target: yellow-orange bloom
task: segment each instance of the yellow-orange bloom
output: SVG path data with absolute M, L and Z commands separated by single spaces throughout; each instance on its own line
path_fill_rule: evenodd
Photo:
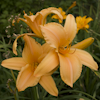
M 94 20 L 90 17 L 86 18 L 86 16 L 83 17 L 79 16 L 77 18 L 76 16 L 77 29 L 77 34 L 79 30 L 82 29 L 84 30 L 89 28 L 88 22 L 89 23 L 91 21 L 92 21 Z
M 51 75 L 47 73 L 49 75 L 44 75 L 39 77 L 35 77 L 34 74 L 35 70 L 37 69 L 39 65 L 42 61 L 43 59 L 51 49 L 51 47 L 46 43 L 43 45 L 42 46 L 38 43 L 32 38 L 29 36 L 27 36 L 26 33 L 23 37 L 23 38 L 25 41 L 25 45 L 22 53 L 22 57 L 15 57 L 7 59 L 3 61 L 2 61 L 1 65 L 7 68 L 15 70 L 19 70 L 20 71 L 18 75 L 16 83 L 16 88 L 17 86 L 18 91 L 23 91 L 28 87 L 34 86 L 38 84 L 39 82 L 43 88 L 52 95 L 56 96 L 58 95 L 58 91 L 56 87 L 55 83 Z M 57 55 L 55 55 L 55 59 L 53 56 L 49 59 L 46 60 L 51 60 L 51 65 L 45 65 L 52 68 L 53 67 L 57 66 L 58 64 L 57 58 L 58 59 Z
M 30 16 L 28 16 L 24 11 L 24 18 L 26 19 L 20 18 L 17 19 L 20 20 L 21 20 L 25 22 L 31 29 L 35 34 L 42 38 L 43 38 L 43 36 L 41 32 L 39 24 L 40 25 L 44 25 L 46 22 L 46 18 L 49 14 L 53 13 L 58 15 L 61 20 L 63 20 L 63 18 L 60 12 L 57 8 L 53 7 L 49 7 L 49 8 L 41 10 L 41 11 L 36 13 L 36 15 L 32 15 L 32 12 Z
M 61 14 L 63 17 L 63 19 L 66 19 L 66 15 L 67 16 L 65 11 L 63 11 L 63 10 L 60 6 L 58 9 L 60 10 Z M 53 15 L 52 18 L 60 20 L 59 21 L 59 23 L 62 23 L 62 21 L 59 17 L 58 15 Z M 74 7 L 75 5 L 76 7 L 76 1 L 74 1 L 72 5 L 67 9 L 67 11 Z
M 45 61 L 45 60 L 50 58 L 51 57 L 55 55 L 58 55 L 58 57 L 60 65 L 60 74 L 63 81 L 68 85 L 72 87 L 73 87 L 73 83 L 80 77 L 82 69 L 82 65 L 88 66 L 90 68 L 94 70 L 98 70 L 98 66 L 97 64 L 89 53 L 83 50 L 80 50 L 83 48 L 79 46 L 83 45 L 85 49 L 85 43 L 87 48 L 88 45 L 86 44 L 94 41 L 90 41 L 92 39 L 88 39 L 89 41 L 85 40 L 79 43 L 75 46 L 71 46 L 71 42 L 72 42 L 75 36 L 77 31 L 77 27 L 74 16 L 70 14 L 68 15 L 67 15 L 64 27 L 61 25 L 57 23 L 50 23 L 46 24 L 43 26 L 41 26 L 41 29 L 44 37 L 47 43 L 54 49 L 48 53 L 48 54 L 44 59 L 44 62 L 41 63 L 36 70 L 35 69 L 34 75 L 37 76 L 37 77 L 42 75 L 47 72 L 44 67 L 45 66 L 44 63 L 47 64 L 47 63 L 50 64 L 50 61 Z M 48 67 L 48 68 L 49 71 L 54 70 Z M 80 48 L 82 48 L 81 49 L 77 49 Z
M 61 7 L 57 8 L 59 9 L 61 14 L 63 17 L 63 19 L 66 19 L 66 15 L 67 17 L 66 13 L 66 11 L 65 13 Z M 59 17 L 58 15 L 53 15 L 52 18 L 60 20 L 59 21 L 59 23 L 62 23 L 62 21 Z

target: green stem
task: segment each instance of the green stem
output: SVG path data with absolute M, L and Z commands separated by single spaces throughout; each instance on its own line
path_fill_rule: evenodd
M 38 100 L 38 92 L 36 87 L 35 85 L 32 89 L 33 95 L 34 100 Z
M 91 29 L 90 28 L 89 33 L 93 32 L 92 33 L 98 36 L 100 36 L 100 34 Z
M 16 83 L 16 79 L 12 70 L 10 70 L 15 83 Z
M 98 0 L 98 13 L 97 11 L 98 15 L 98 19 L 100 19 L 100 0 Z M 99 24 L 100 26 L 100 23 Z M 99 30 L 100 32 L 100 29 Z
M 97 99 L 89 94 L 82 91 L 74 90 L 63 90 L 65 91 L 61 91 L 59 94 L 67 93 L 67 92 L 71 93 L 75 92 L 76 93 L 81 93 L 93 99 L 93 100 L 97 100 Z
M 16 85 L 16 79 L 14 75 L 13 70 L 10 69 L 11 73 L 15 83 Z M 17 97 L 17 92 L 15 88 L 15 93 L 14 94 L 15 100 L 19 100 Z
M 16 92 L 14 95 L 15 99 L 16 100 L 18 100 L 16 96 Z
M 87 68 L 85 81 L 86 83 L 86 89 L 89 93 L 88 86 L 89 88 L 89 75 L 90 73 L 89 68 Z M 89 34 L 86 30 L 85 34 L 85 38 L 88 38 L 89 36 Z M 86 48 L 87 51 L 89 52 L 90 51 L 90 47 Z

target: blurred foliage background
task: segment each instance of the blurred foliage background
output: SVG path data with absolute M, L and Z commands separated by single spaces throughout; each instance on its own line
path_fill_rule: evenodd
M 39 11 L 45 8 L 52 7 L 60 7 L 65 11 L 68 9 L 75 0 L 16 0 L 4 0 L 0 1 L 0 63 L 1 63 L 3 59 L 9 58 L 15 56 L 12 51 L 12 46 L 13 42 L 15 39 L 17 34 L 22 34 L 26 32 L 30 32 L 31 31 L 28 26 L 24 23 L 23 22 L 17 23 L 15 23 L 15 26 L 12 26 L 12 20 L 17 18 L 18 16 L 23 17 L 23 9 L 29 16 L 29 12 L 31 12 L 34 14 Z M 84 66 L 83 69 L 81 77 L 80 77 L 76 83 L 74 83 L 74 87 L 72 88 L 71 88 L 61 81 L 61 79 L 59 75 L 59 71 L 57 70 L 53 75 L 57 85 L 59 91 L 59 95 L 58 97 L 54 97 L 50 95 L 38 84 L 39 100 L 100 100 L 100 71 L 96 72 L 95 73 L 88 68 Z M 80 30 L 76 37 L 75 36 L 74 43 L 75 43 L 79 42 L 86 38 L 91 37 L 93 37 L 95 40 L 93 44 L 85 50 L 88 51 L 92 55 L 97 62 L 100 68 L 100 0 L 76 0 L 76 4 L 78 4 L 67 12 L 70 13 L 74 15 L 75 17 L 78 16 L 87 16 L 93 18 L 93 21 L 89 23 L 90 27 L 88 30 L 88 34 L 85 30 Z M 0 64 L 0 100 L 14 100 L 14 99 L 16 95 L 17 100 L 25 100 L 29 99 L 30 100 L 34 100 L 33 97 L 33 93 L 34 87 L 27 88 L 25 91 L 21 92 L 17 93 L 19 92 L 15 89 L 16 85 L 14 81 L 11 73 L 12 71 L 3 67 Z M 20 39 L 19 38 L 18 45 L 19 43 L 18 50 L 18 56 L 21 56 L 22 47 L 23 43 L 21 42 L 24 40 Z M 52 17 L 50 16 L 48 16 L 48 21 L 58 21 L 50 18 Z M 16 78 L 18 73 L 19 72 L 15 71 L 14 70 L 14 74 Z M 39 41 L 38 38 L 37 41 Z

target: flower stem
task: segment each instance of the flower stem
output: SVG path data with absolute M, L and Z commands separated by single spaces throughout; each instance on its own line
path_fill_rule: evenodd
M 12 70 L 10 70 L 15 83 L 16 83 L 16 79 Z
M 86 68 L 87 72 L 86 70 L 86 80 L 85 78 L 86 82 L 86 90 L 89 91 L 88 86 L 89 88 L 89 78 L 90 72 L 89 68 Z M 88 32 L 86 30 L 85 34 L 85 38 L 88 38 L 89 36 Z M 90 46 L 87 48 L 86 49 L 89 53 L 90 51 Z
M 16 79 L 14 75 L 13 70 L 10 70 L 15 83 L 16 85 Z M 15 93 L 14 94 L 15 100 L 19 100 L 17 96 L 17 92 L 15 88 Z
M 35 85 L 32 89 L 33 95 L 34 100 L 38 100 L 38 94 L 37 87 Z

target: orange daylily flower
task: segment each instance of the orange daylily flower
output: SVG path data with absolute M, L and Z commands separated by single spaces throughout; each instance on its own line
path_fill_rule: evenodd
M 86 43 L 85 39 L 81 44 L 79 43 L 75 46 L 71 46 L 71 42 L 72 42 L 75 36 L 77 31 L 77 27 L 74 16 L 70 14 L 68 16 L 67 14 L 66 21 L 64 27 L 61 25 L 57 23 L 51 23 L 45 24 L 43 27 L 41 24 L 41 29 L 44 37 L 47 43 L 54 49 L 47 54 L 47 55 L 43 60 L 36 70 L 35 69 L 34 75 L 38 77 L 42 75 L 47 72 L 44 67 L 45 65 L 46 64 L 50 62 L 51 61 L 44 61 L 54 55 L 58 55 L 60 66 L 60 74 L 62 79 L 65 83 L 71 87 L 73 87 L 73 83 L 80 77 L 82 69 L 82 65 L 88 66 L 90 68 L 94 70 L 98 70 L 98 66 L 97 64 L 89 53 L 83 50 L 79 49 L 82 44 L 83 46 L 85 43 L 87 48 L 87 44 L 88 42 L 89 44 L 88 40 Z M 47 67 L 49 71 L 54 70 L 46 66 Z M 89 40 L 91 43 L 90 39 Z M 85 46 L 84 47 L 85 49 Z
M 20 18 L 17 19 L 20 20 L 21 20 L 25 22 L 31 29 L 31 30 L 41 38 L 43 38 L 43 36 L 41 32 L 39 24 L 40 25 L 44 25 L 46 22 L 46 18 L 49 14 L 53 13 L 58 15 L 61 20 L 63 20 L 63 18 L 60 12 L 57 8 L 53 7 L 49 7 L 49 8 L 41 10 L 41 11 L 36 13 L 36 15 L 32 15 L 32 12 L 30 16 L 28 16 L 24 11 L 24 18 L 26 19 Z
M 63 19 L 66 19 L 66 15 L 67 17 L 66 13 L 66 11 L 65 13 L 61 7 L 57 8 L 60 10 L 61 14 L 63 17 Z M 58 15 L 53 15 L 52 18 L 57 19 L 59 19 L 59 23 L 62 23 L 62 21 L 59 17 Z
M 86 18 L 86 16 L 83 17 L 79 16 L 77 18 L 76 16 L 77 29 L 77 34 L 79 30 L 82 29 L 84 30 L 89 28 L 88 22 L 89 23 L 91 21 L 92 21 L 94 20 L 90 17 Z
M 42 61 L 43 59 L 51 49 L 51 47 L 46 43 L 43 45 L 42 46 L 38 43 L 32 38 L 26 34 L 23 36 L 24 42 L 25 40 L 25 45 L 22 53 L 22 57 L 15 57 L 4 60 L 1 65 L 7 68 L 15 70 L 19 70 L 20 71 L 18 75 L 16 83 L 16 88 L 17 86 L 18 91 L 23 91 L 28 87 L 34 86 L 38 84 L 39 82 L 43 88 L 49 93 L 52 95 L 56 96 L 58 95 L 58 91 L 54 81 L 51 75 L 51 74 L 44 75 L 39 77 L 35 77 L 34 74 L 35 70 L 37 69 L 39 65 Z M 56 54 L 55 54 L 50 58 L 46 60 L 50 60 L 52 62 L 48 65 L 45 65 L 52 68 L 50 69 L 55 69 L 51 67 L 53 67 L 57 66 L 59 62 L 57 60 L 58 58 Z M 48 48 L 47 50 L 45 49 Z

